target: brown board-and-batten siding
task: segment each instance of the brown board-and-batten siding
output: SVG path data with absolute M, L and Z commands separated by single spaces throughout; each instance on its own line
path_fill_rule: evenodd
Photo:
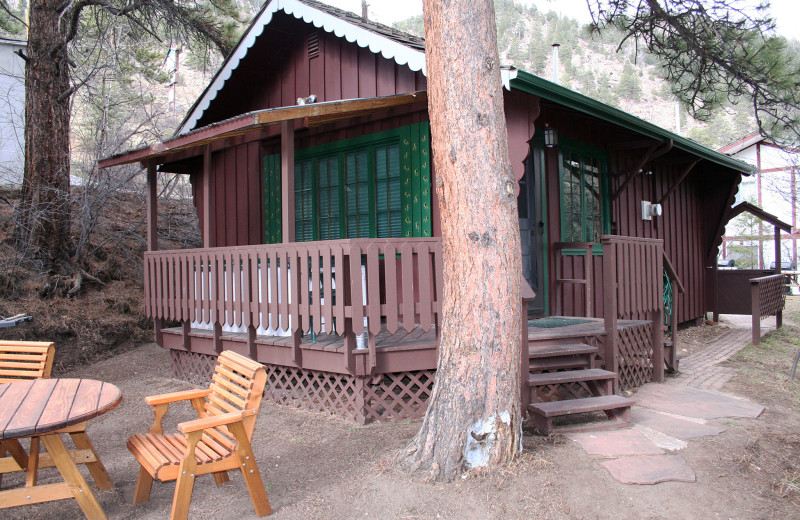
M 612 235 L 664 239 L 664 251 L 675 267 L 686 290 L 686 294 L 675 294 L 678 301 L 678 321 L 683 322 L 702 317 L 705 311 L 706 263 L 720 216 L 725 212 L 725 204 L 738 179 L 738 175 L 724 171 L 705 160 L 697 163 L 686 178 L 679 182 L 685 170 L 696 158 L 684 152 L 674 150 L 646 164 L 611 204 L 610 231 Z M 607 153 L 610 197 L 617 191 L 624 177 L 614 175 L 629 169 L 641 159 L 653 142 L 637 147 L 633 141 L 641 141 L 641 137 L 598 122 L 587 124 L 592 118 L 558 109 L 543 102 L 542 114 L 537 121 L 537 129 L 548 124 L 558 129 L 560 139 L 564 138 L 603 150 Z M 557 147 L 544 151 L 547 174 L 548 230 L 552 256 L 552 243 L 561 241 L 559 152 Z M 586 309 L 583 285 L 571 284 L 564 288 L 562 299 L 565 305 L 562 313 L 570 315 L 584 315 Z M 601 257 L 595 256 L 593 274 L 596 289 L 593 300 L 593 316 L 603 316 Z M 584 278 L 584 256 L 578 255 L 564 258 L 562 278 Z M 642 219 L 641 201 L 657 203 L 677 184 L 675 188 L 663 202 L 663 215 L 648 221 Z M 555 262 L 551 262 L 549 274 L 551 280 L 555 280 Z M 555 293 L 551 298 L 551 307 L 555 310 Z
M 315 95 L 318 102 L 392 95 L 426 90 L 426 81 L 424 75 L 348 41 L 311 26 L 279 11 L 269 26 L 275 28 L 263 34 L 254 44 L 226 82 L 225 87 L 195 125 L 199 127 L 254 110 L 296 105 L 298 98 Z

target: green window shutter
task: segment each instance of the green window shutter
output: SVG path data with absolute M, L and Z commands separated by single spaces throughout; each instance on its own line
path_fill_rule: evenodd
M 295 165 L 295 202 L 296 240 L 327 240 L 341 238 L 420 236 L 431 236 L 431 200 L 429 132 L 426 122 L 297 151 Z
M 319 240 L 331 240 L 341 238 L 340 198 L 339 193 L 339 163 L 337 155 L 323 158 L 317 161 L 319 184 L 318 188 L 319 206 L 318 214 Z
M 314 189 L 314 180 L 313 161 L 295 162 L 295 240 L 299 242 L 303 241 L 315 240 L 314 219 L 314 208 L 315 204 Z
M 281 170 L 281 165 L 280 154 L 271 154 L 263 157 L 262 170 L 263 203 L 264 211 L 264 243 L 269 244 L 279 243 L 282 241 Z
M 371 217 L 369 152 L 366 150 L 359 151 L 345 154 L 345 200 L 347 224 L 346 223 L 347 238 L 368 238 L 374 235 L 371 228 Z
M 401 182 L 400 175 L 400 147 L 398 143 L 375 148 L 375 183 L 376 199 L 375 203 L 377 220 L 376 227 L 377 238 L 401 237 L 401 211 L 400 186 Z

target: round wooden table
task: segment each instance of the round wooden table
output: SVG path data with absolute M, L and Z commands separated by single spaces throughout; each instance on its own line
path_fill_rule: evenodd
M 39 436 L 47 451 L 64 479 L 63 483 L 36 486 L 0 491 L 0 508 L 70 498 L 75 498 L 86 516 L 91 519 L 98 518 L 105 519 L 106 515 L 67 450 L 58 432 L 67 427 L 84 422 L 114 408 L 121 402 L 122 394 L 116 386 L 104 382 L 86 379 L 35 379 L 0 385 L 0 440 L 16 439 L 22 437 Z

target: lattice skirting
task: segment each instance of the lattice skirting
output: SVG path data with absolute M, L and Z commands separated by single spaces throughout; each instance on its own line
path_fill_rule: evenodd
M 538 401 L 545 402 L 584 398 L 593 396 L 586 383 L 582 382 L 573 382 L 571 383 L 562 383 L 550 385 L 544 385 L 537 387 L 535 396 Z
M 375 378 L 369 377 L 365 378 L 348 375 L 273 365 L 266 365 L 268 375 L 264 398 L 280 404 L 327 413 L 351 419 L 361 424 L 373 421 L 394 421 L 420 418 L 424 415 L 432 389 L 435 371 L 420 371 L 384 374 Z M 173 375 L 201 387 L 209 383 L 215 364 L 215 357 L 210 355 L 170 350 Z
M 628 390 L 652 381 L 653 365 L 652 324 L 631 327 L 619 328 L 617 344 L 619 354 L 617 363 L 618 385 L 620 390 Z

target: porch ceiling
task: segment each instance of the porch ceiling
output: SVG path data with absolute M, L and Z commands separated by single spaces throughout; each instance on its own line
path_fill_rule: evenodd
M 244 134 L 289 120 L 306 119 L 306 126 L 316 126 L 329 123 L 341 119 L 363 115 L 393 107 L 428 101 L 427 94 L 424 90 L 414 93 L 390 96 L 337 101 L 268 109 L 248 113 L 198 129 L 183 135 L 149 146 L 128 151 L 105 158 L 98 161 L 99 169 L 138 162 L 143 162 L 195 148 L 201 153 L 204 145 L 217 141 Z

